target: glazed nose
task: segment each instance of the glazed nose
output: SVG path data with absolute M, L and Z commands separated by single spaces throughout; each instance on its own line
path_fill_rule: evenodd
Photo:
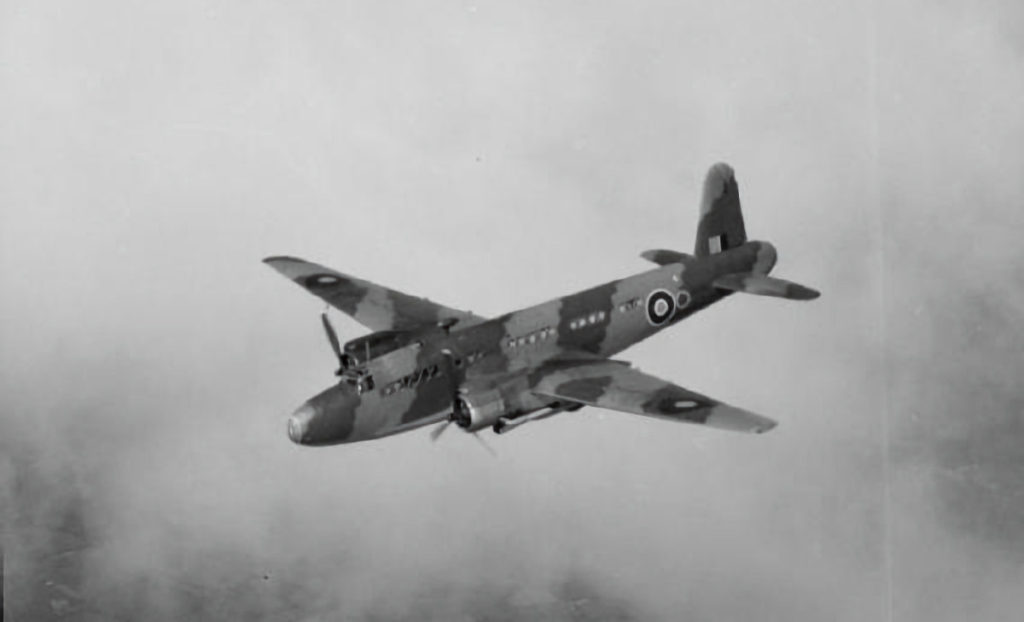
M 291 415 L 288 420 L 288 435 L 291 441 L 297 444 L 302 444 L 308 432 L 312 418 L 315 414 L 315 409 L 308 403 L 302 406 Z

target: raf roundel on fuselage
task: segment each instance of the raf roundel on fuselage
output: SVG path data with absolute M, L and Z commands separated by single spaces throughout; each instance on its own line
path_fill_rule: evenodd
M 646 303 L 647 318 L 650 323 L 655 326 L 659 326 L 670 320 L 675 311 L 676 307 L 675 299 L 671 293 L 663 289 L 653 291 L 649 294 Z

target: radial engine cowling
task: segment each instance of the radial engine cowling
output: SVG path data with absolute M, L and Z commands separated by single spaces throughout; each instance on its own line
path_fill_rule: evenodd
M 453 418 L 456 424 L 468 431 L 473 432 L 494 425 L 501 417 L 511 415 L 518 410 L 515 405 L 510 402 L 500 389 L 494 388 L 460 395 L 455 400 Z

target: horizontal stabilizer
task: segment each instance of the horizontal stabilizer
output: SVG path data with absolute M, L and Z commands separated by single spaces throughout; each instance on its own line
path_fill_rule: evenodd
M 736 292 L 798 300 L 810 300 L 820 297 L 820 292 L 796 283 L 769 276 L 750 273 L 732 273 L 716 279 L 712 284 L 717 288 Z
M 695 258 L 691 255 L 671 250 L 657 249 L 653 249 L 642 252 L 641 257 L 647 260 L 662 266 L 679 263 L 687 263 Z

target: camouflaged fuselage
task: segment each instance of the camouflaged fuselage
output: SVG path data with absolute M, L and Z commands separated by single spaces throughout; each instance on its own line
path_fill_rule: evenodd
M 344 381 L 311 398 L 294 416 L 303 433 L 295 441 L 308 445 L 327 445 L 379 438 L 446 419 L 451 411 L 454 391 L 471 394 L 491 391 L 501 395 L 511 414 L 522 415 L 550 406 L 551 400 L 533 392 L 538 370 L 570 351 L 602 357 L 610 357 L 728 296 L 732 292 L 712 285 L 716 279 L 736 273 L 768 274 L 776 262 L 776 251 L 769 243 L 754 241 L 703 257 L 680 256 L 676 262 L 497 317 L 447 331 L 438 327 L 424 332 L 412 343 L 366 362 L 363 371 L 373 379 L 373 389 L 360 392 Z M 446 373 L 446 350 L 454 363 L 454 379 Z

